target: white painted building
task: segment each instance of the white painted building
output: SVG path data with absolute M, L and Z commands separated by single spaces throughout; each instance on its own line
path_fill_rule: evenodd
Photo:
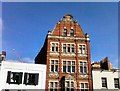
M 46 65 L 36 64 L 21 63 L 15 62 L 2 61 L 1 63 L 0 76 L 0 91 L 2 90 L 3 91 L 41 91 L 40 89 L 45 90 L 46 73 Z
M 116 91 L 120 91 L 120 70 L 105 70 L 99 69 L 96 69 L 92 70 L 93 85 L 93 87 L 94 91 L 98 90 L 97 91 L 99 90 L 104 91 L 102 90 L 107 90 L 111 91 L 109 90 L 113 91 L 111 90 Z
M 92 64 L 92 72 L 93 86 L 93 90 L 96 91 L 120 91 L 120 69 L 116 69 L 112 68 L 112 64 L 110 62 L 107 57 L 106 58 L 99 62 L 95 63 Z

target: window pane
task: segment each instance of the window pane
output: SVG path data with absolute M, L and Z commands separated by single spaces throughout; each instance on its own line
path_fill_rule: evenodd
M 83 73 L 83 68 L 84 67 L 80 66 L 80 73 Z
M 53 88 L 53 82 L 50 82 L 50 87 Z
M 66 72 L 66 66 L 63 66 L 63 72 Z
M 55 65 L 55 71 L 58 72 L 58 65 Z
M 81 83 L 81 88 L 84 88 L 84 83 Z
M 84 73 L 87 73 L 87 69 L 88 68 L 84 67 Z
M 69 85 L 69 81 L 66 81 L 66 87 L 67 87 L 71 86 Z
M 83 62 L 80 62 L 80 66 L 83 66 Z
M 71 72 L 71 68 L 72 67 L 68 66 L 68 72 Z
M 66 52 L 70 52 L 70 47 L 68 47 L 68 51 Z
M 51 64 L 54 64 L 54 60 L 51 60 Z
M 71 82 L 71 87 L 74 87 L 74 82 Z
M 55 82 L 55 87 L 57 87 L 57 82 Z
M 75 72 L 75 66 L 72 66 L 72 72 Z
M 66 61 L 63 61 L 63 65 L 66 65 Z
M 75 61 L 72 61 L 72 65 L 75 65 Z
M 51 65 L 51 71 L 54 72 L 54 65 Z
M 72 52 L 75 52 L 75 50 L 76 49 L 72 48 Z
M 72 30 L 70 30 L 70 35 L 73 36 L 74 36 L 74 31 Z
M 63 36 L 67 36 L 67 30 L 63 30 Z
M 85 88 L 88 88 L 88 83 L 85 83 Z
M 55 60 L 55 64 L 58 64 L 58 60 Z
M 56 52 L 58 52 L 58 47 L 56 47 Z
M 106 78 L 102 78 L 102 87 L 106 87 L 107 89 L 107 79 Z
M 67 65 L 71 65 L 71 62 L 70 61 L 66 62 L 69 64 Z
M 66 47 L 63 47 L 63 52 L 66 52 Z

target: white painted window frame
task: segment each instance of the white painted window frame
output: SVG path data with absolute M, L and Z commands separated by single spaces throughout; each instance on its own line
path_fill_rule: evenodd
M 76 71 L 76 61 L 74 60 L 68 60 L 63 59 L 62 62 L 62 73 L 63 71 L 63 61 L 69 62 L 67 61 L 70 61 L 71 63 L 71 72 L 68 72 L 68 66 L 66 62 L 66 74 L 67 73 L 75 73 Z M 72 63 L 74 61 L 75 63 L 74 67 L 75 65 L 75 72 L 72 72 L 72 65 L 73 67 Z

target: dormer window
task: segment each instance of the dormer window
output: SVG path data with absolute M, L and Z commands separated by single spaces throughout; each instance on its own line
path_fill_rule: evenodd
M 63 36 L 67 36 L 67 30 L 65 28 L 63 31 Z
M 70 32 L 70 36 L 74 36 L 74 30 L 71 29 Z

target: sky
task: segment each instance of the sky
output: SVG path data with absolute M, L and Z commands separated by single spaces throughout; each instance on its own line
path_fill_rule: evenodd
M 113 65 L 113 67 L 118 67 L 118 3 L 116 2 L 96 3 L 98 2 L 80 2 L 74 3 L 66 2 L 55 2 L 57 3 L 49 2 L 45 3 L 43 2 L 35 3 L 31 2 L 26 2 L 20 3 L 16 2 L 12 3 L 8 2 L 8 3 L 4 2 L 2 5 L 2 19 L 0 18 L 2 22 L 2 50 L 7 52 L 6 60 L 18 61 L 18 57 L 20 57 L 20 61 L 21 60 L 28 63 L 33 63 L 35 58 L 43 45 L 45 38 L 49 29 L 51 32 L 54 28 L 57 22 L 66 14 L 72 14 L 74 18 L 80 25 L 81 26 L 84 33 L 88 33 L 90 37 L 91 55 L 91 62 L 100 61 L 103 59 L 107 56 Z

